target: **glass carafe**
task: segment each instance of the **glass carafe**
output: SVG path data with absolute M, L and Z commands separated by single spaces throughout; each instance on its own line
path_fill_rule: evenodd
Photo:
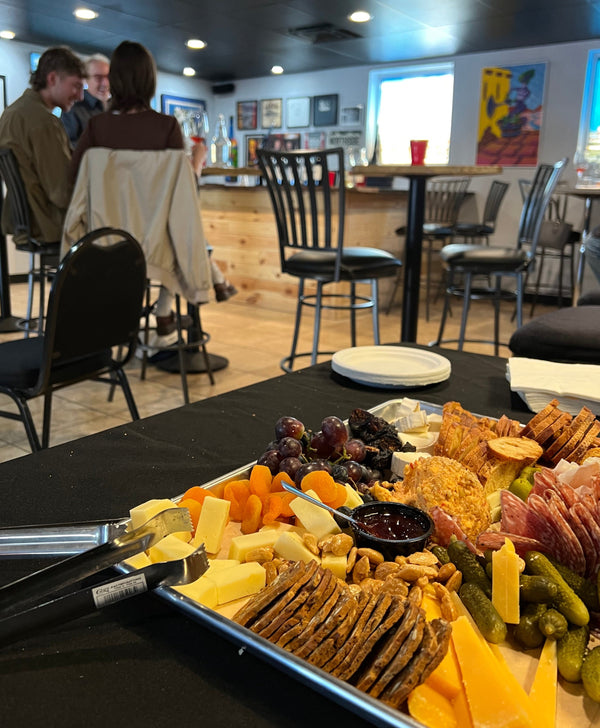
M 211 164 L 218 167 L 225 167 L 231 165 L 231 143 L 228 136 L 225 118 L 223 114 L 219 114 L 217 120 L 215 134 L 212 139 L 211 146 Z

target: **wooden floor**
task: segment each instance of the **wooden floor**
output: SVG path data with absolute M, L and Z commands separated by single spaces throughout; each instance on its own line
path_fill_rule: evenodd
M 211 386 L 205 373 L 189 375 L 190 399 L 196 401 L 255 383 L 282 374 L 278 362 L 289 353 L 293 324 L 292 314 L 273 313 L 244 304 L 241 295 L 222 303 L 211 302 L 202 308 L 203 326 L 211 335 L 208 351 L 227 357 L 230 366 L 215 373 L 215 385 Z M 97 382 L 85 382 L 59 391 L 54 395 L 50 442 L 52 446 L 123 424 L 129 420 L 129 412 L 121 392 L 117 391 L 113 402 L 107 402 L 107 386 Z M 141 417 L 147 417 L 183 404 L 180 376 L 150 367 L 144 382 L 139 377 L 139 360 L 134 360 L 128 366 L 128 376 Z M 28 454 L 30 450 L 22 422 L 0 418 L 0 462 Z M 489 339 L 492 322 L 492 310 L 489 302 L 480 301 L 472 304 L 469 320 L 468 337 L 475 339 Z M 349 346 L 349 325 L 345 319 L 325 320 L 322 327 L 321 345 L 334 351 Z M 400 309 L 399 305 L 388 314 L 381 313 L 381 342 L 385 344 L 400 341 Z M 419 319 L 418 342 L 425 345 L 436 338 L 441 312 L 441 301 L 433 304 L 429 322 Z M 25 312 L 26 285 L 11 285 L 12 315 L 22 316 Z M 359 319 L 359 345 L 373 344 L 369 314 L 363 313 Z M 506 342 L 515 326 L 511 319 L 513 307 L 505 304 L 501 324 L 501 339 Z M 309 351 L 311 346 L 311 318 L 308 314 L 301 332 L 301 351 Z M 458 304 L 446 328 L 445 338 L 457 336 L 459 317 Z M 38 398 L 30 403 L 36 425 L 41 434 L 42 400 Z M 464 349 L 493 355 L 493 347 L 486 344 L 466 344 Z M 16 407 L 8 397 L 1 396 L 0 409 L 16 411 Z M 0 341 L 20 336 L 20 334 L 0 335 Z M 536 315 L 543 313 L 548 308 L 537 306 Z M 502 346 L 500 354 L 508 357 L 509 350 Z M 448 348 L 456 348 L 456 344 L 448 344 Z M 423 301 L 420 312 L 424 315 Z

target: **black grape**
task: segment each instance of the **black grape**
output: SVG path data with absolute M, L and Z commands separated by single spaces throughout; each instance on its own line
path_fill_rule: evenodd
M 294 439 L 301 440 L 305 430 L 304 424 L 295 418 L 290 416 L 283 416 L 275 423 L 275 434 L 277 441 L 285 437 L 293 437 Z
M 277 448 L 283 459 L 290 457 L 297 458 L 302 454 L 302 445 L 300 441 L 292 437 L 283 437 L 280 441 Z
M 312 437 L 310 443 L 310 448 L 318 458 L 326 458 L 330 456 L 334 449 L 327 440 L 322 432 L 316 432 Z
M 321 424 L 321 430 L 326 441 L 334 451 L 336 450 L 341 451 L 343 446 L 348 439 L 348 433 L 345 425 L 340 418 L 333 416 L 329 416 L 324 418 Z
M 345 452 L 350 459 L 360 463 L 365 459 L 366 453 L 366 449 L 364 444 L 361 440 L 354 438 L 347 440 L 344 447 Z
M 267 466 L 270 470 L 273 476 L 278 473 L 281 460 L 282 459 L 280 453 L 276 450 L 268 450 L 260 456 L 260 457 L 257 461 L 258 464 Z
M 296 474 L 298 470 L 302 465 L 301 461 L 296 457 L 284 457 L 279 464 L 279 472 L 285 472 L 294 480 Z

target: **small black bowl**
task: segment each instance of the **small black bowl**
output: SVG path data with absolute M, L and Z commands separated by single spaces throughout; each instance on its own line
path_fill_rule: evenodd
M 423 550 L 434 529 L 433 522 L 427 513 L 415 507 L 397 502 L 374 501 L 355 507 L 352 511 L 352 517 L 364 525 L 364 530 L 352 524 L 352 528 L 356 542 L 359 547 L 367 547 L 375 549 L 381 552 L 387 560 L 393 561 L 396 556 L 400 555 L 407 556 L 417 551 Z

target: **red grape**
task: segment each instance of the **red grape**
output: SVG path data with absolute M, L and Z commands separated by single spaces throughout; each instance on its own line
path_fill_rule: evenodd
M 354 438 L 348 440 L 345 444 L 345 453 L 350 459 L 360 463 L 365 459 L 366 453 L 366 449 L 364 444 L 361 440 Z
M 283 416 L 275 423 L 275 435 L 277 440 L 287 437 L 292 437 L 297 440 L 300 440 L 304 434 L 305 428 L 302 422 L 295 418 L 290 416 Z
M 326 458 L 332 454 L 333 450 L 332 446 L 327 441 L 323 433 L 322 432 L 318 432 L 312 435 L 310 442 L 310 448 L 318 458 Z
M 281 454 L 276 450 L 269 450 L 264 453 L 258 458 L 257 463 L 261 465 L 266 465 L 270 470 L 273 476 L 278 473 L 281 460 Z
M 341 451 L 343 446 L 348 439 L 348 433 L 345 425 L 341 419 L 335 416 L 329 416 L 324 418 L 321 424 L 321 430 L 326 441 L 334 451 Z
M 349 460 L 341 464 L 341 467 L 345 468 L 345 469 L 348 474 L 348 478 L 356 484 L 362 480 L 364 471 L 363 466 L 353 460 Z
M 296 457 L 284 457 L 279 464 L 279 472 L 284 472 L 288 474 L 293 481 L 295 479 L 295 475 L 302 464 L 300 460 Z
M 283 458 L 291 457 L 298 458 L 302 452 L 302 446 L 299 440 L 291 437 L 284 437 L 279 442 L 277 448 Z

